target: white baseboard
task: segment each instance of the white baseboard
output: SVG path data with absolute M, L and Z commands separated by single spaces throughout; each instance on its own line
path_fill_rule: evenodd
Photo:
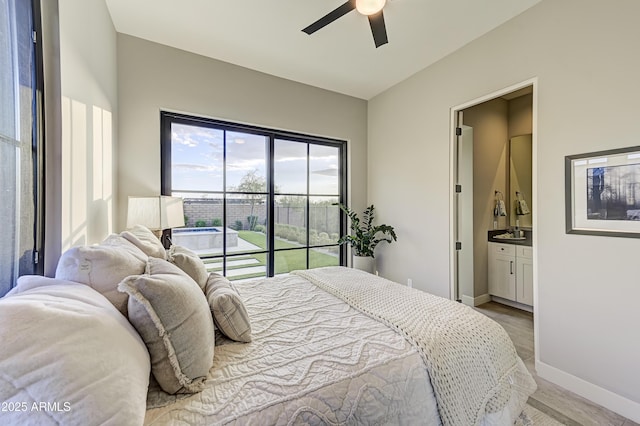
M 526 311 L 533 313 L 533 307 L 528 305 L 523 304 L 515 301 L 513 301 L 495 296 L 490 296 L 491 300 L 496 302 Z
M 564 388 L 592 401 L 631 420 L 640 423 L 640 403 L 631 400 L 605 389 L 537 360 L 535 366 L 537 375 Z
M 475 307 L 488 302 L 492 300 L 489 294 L 484 294 L 474 298 L 474 297 L 463 295 L 462 294 L 461 299 L 462 303 L 468 306 L 470 306 Z

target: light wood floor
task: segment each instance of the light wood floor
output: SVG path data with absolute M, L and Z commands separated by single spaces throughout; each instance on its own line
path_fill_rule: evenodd
M 493 319 L 503 326 L 513 341 L 517 352 L 538 384 L 538 390 L 529 398 L 529 404 L 551 416 L 565 425 L 630 426 L 638 426 L 638 424 L 611 411 L 547 381 L 537 376 L 535 372 L 533 317 L 531 313 L 494 302 L 490 302 L 474 308 Z

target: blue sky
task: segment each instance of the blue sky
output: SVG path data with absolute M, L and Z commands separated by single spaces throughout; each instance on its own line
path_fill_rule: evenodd
M 224 132 L 220 130 L 177 124 L 172 124 L 172 186 L 174 190 L 223 191 L 223 158 Z M 266 137 L 245 133 L 227 132 L 227 190 L 231 190 L 239 185 L 243 176 L 254 170 L 259 176 L 266 177 L 266 150 L 268 141 Z M 306 144 L 283 140 L 275 140 L 275 184 L 281 193 L 306 193 L 307 173 Z M 310 172 L 310 193 L 315 194 L 338 195 L 338 148 L 319 145 L 311 145 L 309 166 Z

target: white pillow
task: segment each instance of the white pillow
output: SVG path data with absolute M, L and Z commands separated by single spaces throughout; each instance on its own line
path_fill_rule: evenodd
M 160 240 L 156 235 L 143 225 L 136 225 L 129 230 L 123 231 L 120 235 L 136 246 L 148 256 L 166 259 L 166 254 L 165 249 Z
M 146 274 L 128 277 L 120 283 L 118 289 L 129 294 L 128 308 L 129 319 L 145 342 L 151 358 L 153 375 L 163 390 L 168 393 L 194 393 L 202 390 L 207 375 L 213 363 L 215 341 L 212 317 L 205 296 L 196 282 L 176 266 L 164 260 L 150 257 L 148 263 Z
M 29 290 L 39 287 L 50 285 L 56 285 L 81 284 L 59 279 L 45 277 L 38 275 L 25 275 L 19 277 L 16 286 L 7 293 L 6 293 L 5 297 L 12 295 L 23 293 Z
M 128 321 L 101 295 L 85 285 L 42 277 L 20 277 L 17 287 L 0 301 L 0 399 L 12 411 L 0 412 L 0 422 L 4 425 L 47 424 L 142 424 L 144 420 L 150 367 L 149 355 L 143 342 Z
M 146 266 L 147 256 L 135 246 L 123 238 L 117 235 L 112 235 L 98 245 L 74 247 L 68 250 L 61 256 L 56 269 L 55 278 L 88 285 L 103 295 L 123 314 L 127 316 L 127 295 L 119 292 L 116 287 L 125 277 L 143 273 Z
M 170 249 L 167 252 L 167 260 L 177 266 L 194 280 L 204 292 L 208 277 L 208 273 L 204 263 L 197 254 L 188 248 L 176 245 L 172 245 Z

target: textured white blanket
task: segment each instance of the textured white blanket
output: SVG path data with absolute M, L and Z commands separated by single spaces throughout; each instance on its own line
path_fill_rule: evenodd
M 536 384 L 530 375 L 518 373 L 519 360 L 512 342 L 502 327 L 494 321 L 468 307 L 452 301 L 409 288 L 373 275 L 343 267 L 330 267 L 293 273 L 305 278 L 324 290 L 340 298 L 362 312 L 396 329 L 418 348 L 428 369 L 438 404 L 441 420 L 444 425 L 479 425 L 487 415 L 501 411 L 509 404 L 515 387 L 520 395 L 516 412 L 521 411 L 526 401 L 526 396 L 535 390 Z
M 271 279 L 235 283 L 251 318 L 253 340 L 249 343 L 233 342 L 218 336 L 216 342 L 214 365 L 207 378 L 205 391 L 194 394 L 168 395 L 152 382 L 149 391 L 145 425 L 230 425 L 234 426 L 261 425 L 440 425 L 437 405 L 427 370 L 417 349 L 396 331 L 365 315 L 301 277 L 282 275 Z

